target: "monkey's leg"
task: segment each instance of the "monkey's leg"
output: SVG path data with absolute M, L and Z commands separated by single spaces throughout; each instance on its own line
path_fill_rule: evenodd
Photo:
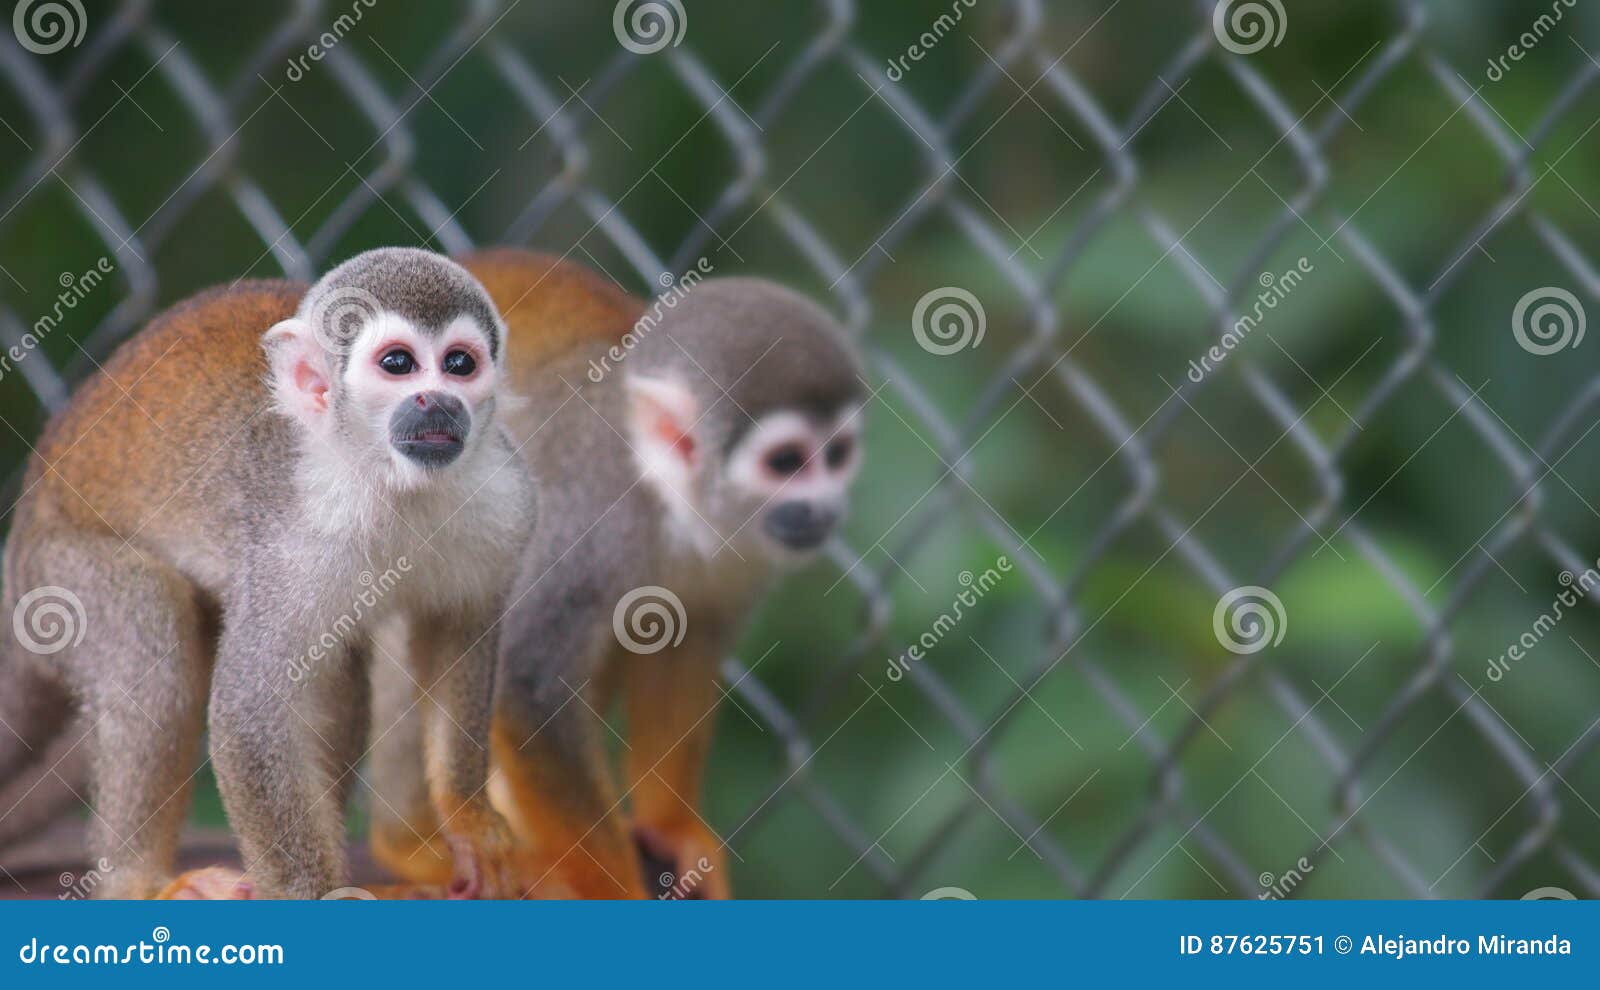
M 366 683 L 343 668 L 355 662 L 351 650 L 338 647 L 314 658 L 309 666 L 297 665 L 321 635 L 315 627 L 333 628 L 334 619 L 324 616 L 283 614 L 271 594 L 245 592 L 228 603 L 212 686 L 210 732 L 213 762 L 230 823 L 238 838 L 246 874 L 260 897 L 314 899 L 347 884 L 341 781 L 330 769 L 329 753 L 336 745 L 327 732 L 345 714 L 352 699 L 339 693 L 353 685 L 364 694 Z M 229 622 L 229 616 L 247 616 L 249 621 Z
M 519 878 L 517 843 L 507 823 L 493 806 L 489 793 L 489 739 L 498 642 L 492 613 L 454 620 L 426 616 L 417 626 L 416 644 L 425 689 L 423 711 L 423 752 L 429 795 L 455 866 L 450 896 L 465 898 L 519 898 L 526 888 Z
M 330 667 L 326 674 L 330 681 L 329 688 L 342 700 L 337 709 L 326 713 L 330 716 L 324 724 L 316 726 L 316 736 L 323 744 L 325 766 L 337 789 L 332 796 L 341 819 L 360 780 L 358 768 L 367 746 L 371 721 L 372 703 L 368 673 L 372 649 L 366 643 L 352 643 L 344 662 Z
M 648 656 L 630 656 L 625 659 L 629 720 L 629 748 L 624 757 L 631 791 L 634 839 L 644 862 L 645 881 L 662 898 L 723 899 L 731 894 L 724 844 L 700 815 L 704 765 L 710 749 L 718 701 L 717 668 L 721 653 L 717 645 L 691 635 L 679 648 Z
M 646 894 L 602 743 L 600 717 L 578 690 L 579 685 L 545 684 L 540 688 L 513 680 L 499 698 L 492 736 L 498 805 L 504 810 L 518 836 L 538 853 L 525 884 L 564 886 L 563 894 L 590 899 L 643 898 Z M 595 692 L 603 706 L 607 690 Z
M 90 819 L 89 846 L 91 858 L 109 865 L 94 896 L 105 898 L 142 898 L 156 893 L 174 872 L 181 825 L 189 809 L 189 795 L 203 722 L 209 657 L 198 596 L 193 586 L 173 569 L 136 553 L 117 539 L 75 533 L 53 535 L 22 563 L 16 576 L 30 586 L 53 585 L 69 589 L 83 605 L 83 635 L 51 658 L 80 702 L 90 734 L 82 745 L 89 748 L 93 814 Z
M 367 774 L 372 788 L 370 847 L 374 858 L 394 875 L 416 884 L 447 885 L 453 877 L 452 857 L 429 798 L 424 768 L 423 717 L 422 699 L 414 674 L 417 665 L 410 657 L 411 644 L 405 628 L 398 622 L 375 635 L 371 672 L 373 707 L 372 742 Z

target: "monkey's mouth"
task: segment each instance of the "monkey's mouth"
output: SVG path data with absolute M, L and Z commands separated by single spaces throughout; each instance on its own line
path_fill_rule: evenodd
M 398 451 L 411 460 L 427 468 L 438 468 L 451 464 L 464 450 L 464 439 L 453 431 L 442 429 L 429 429 L 393 438 L 393 443 Z
M 438 393 L 421 393 L 401 404 L 390 421 L 391 442 L 400 453 L 412 461 L 427 469 L 443 468 L 462 454 L 470 424 L 470 416 L 461 402 L 451 396 Z

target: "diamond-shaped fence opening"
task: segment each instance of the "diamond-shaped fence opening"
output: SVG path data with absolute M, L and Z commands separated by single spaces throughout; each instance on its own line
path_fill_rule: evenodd
M 1516 896 L 1540 888 L 1599 895 L 1600 647 L 1592 581 L 1600 552 L 1600 373 L 1583 333 L 1600 289 L 1599 137 L 1600 17 L 1564 2 L 1493 13 L 1452 4 L 982 0 L 896 4 L 679 2 L 402 4 L 397 0 L 249 5 L 220 16 L 213 5 L 21 1 L 0 52 L 0 404 L 10 507 L 34 436 L 111 350 L 161 308 L 211 284 L 247 277 L 310 278 L 358 249 L 398 242 L 457 252 L 497 242 L 552 250 L 645 294 L 697 264 L 781 278 L 825 302 L 864 345 L 871 365 L 868 460 L 852 523 L 821 564 L 785 584 L 730 659 L 706 806 L 745 893 L 774 896 L 1350 896 Z

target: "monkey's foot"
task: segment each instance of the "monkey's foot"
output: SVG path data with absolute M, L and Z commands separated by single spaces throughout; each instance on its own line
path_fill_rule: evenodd
M 727 899 L 731 896 L 728 873 L 722 844 L 705 829 L 697 825 L 678 828 L 666 828 L 636 823 L 631 832 L 640 856 L 645 886 L 659 900 Z
M 223 867 L 210 867 L 184 873 L 171 882 L 156 895 L 155 899 L 246 900 L 255 898 L 254 886 L 238 871 Z
M 464 808 L 451 819 L 454 828 L 447 838 L 454 865 L 454 876 L 445 891 L 450 899 L 519 899 L 523 894 L 523 887 L 518 881 L 517 842 L 502 818 L 490 808 Z
M 375 826 L 370 833 L 369 846 L 373 858 L 391 873 L 418 886 L 432 886 L 442 888 L 452 879 L 452 854 L 448 844 L 443 837 L 429 837 L 405 822 L 397 825 Z

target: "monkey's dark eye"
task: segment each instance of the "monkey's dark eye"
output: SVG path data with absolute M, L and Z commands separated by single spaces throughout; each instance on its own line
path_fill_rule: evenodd
M 465 377 L 471 375 L 476 369 L 476 361 L 470 353 L 462 350 L 453 350 L 446 354 L 443 363 L 443 371 L 447 374 Z
M 824 455 L 825 461 L 828 467 L 836 470 L 843 466 L 849 460 L 854 448 L 854 441 L 850 438 L 838 438 L 827 445 Z
M 767 455 L 765 462 L 768 468 L 777 474 L 787 476 L 798 473 L 804 466 L 806 459 L 804 451 L 800 447 L 793 445 L 788 445 L 777 449 Z
M 384 354 L 379 360 L 378 364 L 383 370 L 392 375 L 399 376 L 408 374 L 416 369 L 416 362 L 412 355 L 403 349 L 395 349 Z

